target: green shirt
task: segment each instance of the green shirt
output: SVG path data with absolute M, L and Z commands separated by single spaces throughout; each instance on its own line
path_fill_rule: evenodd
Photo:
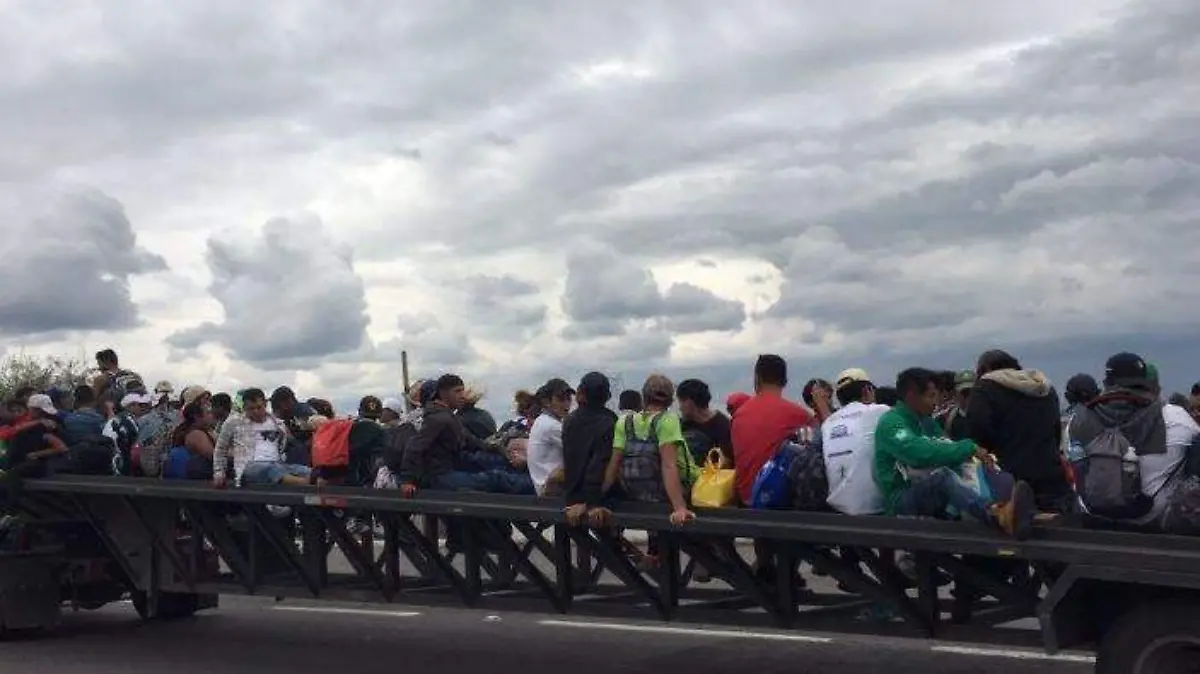
M 970 440 L 952 441 L 945 438 L 939 425 L 930 417 L 920 417 L 910 408 L 901 402 L 881 417 L 876 429 L 875 437 L 874 478 L 883 496 L 885 513 L 894 516 L 899 495 L 909 486 L 908 478 L 902 468 L 931 469 L 942 467 L 958 468 L 972 456 L 976 449 L 975 443 Z
M 692 457 L 682 431 L 681 421 L 677 414 L 668 411 L 658 413 L 657 437 L 660 448 L 672 444 L 676 445 L 677 465 L 681 480 L 686 487 L 694 483 L 700 472 Z M 649 438 L 651 421 L 655 415 L 645 412 L 633 413 L 634 420 L 633 427 L 635 436 L 639 439 L 644 440 Z M 623 452 L 626 445 L 626 414 L 618 417 L 615 428 L 613 447 L 615 453 Z

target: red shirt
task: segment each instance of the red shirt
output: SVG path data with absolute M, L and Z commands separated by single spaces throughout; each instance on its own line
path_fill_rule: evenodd
M 783 441 L 799 429 L 810 426 L 813 422 L 813 415 L 804 407 L 771 393 L 765 393 L 754 396 L 739 408 L 733 420 L 732 434 L 737 492 L 742 504 L 750 503 L 753 484 L 763 465 L 772 458 Z
M 16 433 L 19 427 L 31 420 L 31 416 L 29 412 L 24 412 L 13 419 L 9 425 L 0 426 L 0 441 L 10 441 Z

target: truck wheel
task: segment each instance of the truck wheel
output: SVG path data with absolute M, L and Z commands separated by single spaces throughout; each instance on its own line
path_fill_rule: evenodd
M 188 593 L 173 593 L 167 592 L 159 593 L 156 612 L 151 616 L 148 594 L 143 591 L 134 591 L 131 598 L 133 605 L 139 616 L 144 620 L 152 620 L 167 621 L 190 617 L 199 609 L 197 595 Z
M 1141 605 L 1118 619 L 1101 641 L 1095 670 L 1096 674 L 1200 674 L 1200 602 L 1153 602 Z

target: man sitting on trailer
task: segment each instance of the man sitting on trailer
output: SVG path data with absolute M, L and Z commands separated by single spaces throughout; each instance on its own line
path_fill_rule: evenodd
M 879 514 L 883 512 L 883 498 L 872 474 L 875 450 L 875 433 L 879 421 L 890 408 L 875 403 L 874 386 L 866 372 L 853 367 L 842 372 L 836 381 L 836 394 L 840 407 L 822 425 L 819 443 L 824 459 L 828 484 L 828 505 L 836 511 L 851 515 Z
M 1200 436 L 1200 426 L 1185 411 L 1174 405 L 1163 405 L 1147 363 L 1137 354 L 1120 353 L 1107 360 L 1103 392 L 1088 405 L 1080 407 L 1073 416 L 1067 430 L 1067 452 L 1073 466 L 1079 503 L 1086 513 L 1099 522 L 1141 529 L 1159 530 L 1163 527 L 1165 514 L 1177 489 L 1186 480 L 1185 463 L 1190 449 Z M 1130 493 L 1123 478 L 1111 479 L 1112 472 L 1104 469 L 1108 465 L 1117 465 L 1121 474 L 1135 477 L 1139 493 Z M 1103 451 L 1106 447 L 1121 448 L 1122 456 Z
M 606 406 L 611 397 L 611 387 L 608 378 L 599 372 L 590 372 L 581 379 L 578 388 L 580 406 L 568 415 L 562 424 L 562 436 L 564 467 L 564 492 L 566 503 L 566 515 L 569 523 L 579 525 L 587 515 L 595 526 L 605 526 L 610 512 L 604 501 L 603 486 L 605 471 L 612 453 L 617 415 Z
M 990 454 L 970 440 L 949 441 L 932 417 L 940 397 L 936 372 L 922 368 L 911 368 L 899 373 L 896 386 L 901 401 L 880 418 L 875 435 L 874 478 L 882 492 L 885 513 L 894 515 L 928 517 L 940 517 L 951 507 L 998 528 L 1011 536 L 1022 539 L 1030 535 L 1035 509 L 1034 495 L 1027 483 L 1017 481 L 1009 502 L 993 503 L 968 487 L 958 475 L 963 465 L 974 456 L 985 462 L 992 461 Z
M 283 449 L 287 432 L 283 422 L 268 413 L 266 395 L 260 388 L 250 388 L 242 393 L 243 414 L 230 417 L 223 426 L 214 450 L 214 485 L 220 488 L 227 484 L 227 457 L 232 455 L 235 484 L 277 485 L 282 484 L 293 486 L 309 485 L 313 481 L 319 486 L 324 486 L 324 479 L 311 480 L 311 471 L 307 466 L 284 463 Z
M 436 384 L 436 394 L 424 407 L 421 428 L 405 450 L 399 478 L 402 494 L 406 498 L 412 498 L 419 488 L 452 491 L 465 490 L 498 493 L 533 494 L 533 485 L 528 475 L 500 469 L 472 472 L 457 470 L 458 457 L 465 447 L 465 432 L 454 411 L 462 405 L 465 385 L 461 378 L 453 374 L 441 375 Z

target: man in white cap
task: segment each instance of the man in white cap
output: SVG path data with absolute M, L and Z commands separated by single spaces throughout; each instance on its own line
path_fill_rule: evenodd
M 134 469 L 140 458 L 134 454 L 138 444 L 139 429 L 137 420 L 147 414 L 155 402 L 154 394 L 128 393 L 120 400 L 120 410 L 105 426 L 102 434 L 113 442 L 114 447 L 113 462 L 113 474 L 124 476 L 132 476 L 140 472 L 140 467 Z
M 839 512 L 852 515 L 878 514 L 883 512 L 883 499 L 873 477 L 875 430 L 879 420 L 890 408 L 875 402 L 875 387 L 866 372 L 859 368 L 850 368 L 839 374 L 834 387 L 840 407 L 823 422 L 820 434 L 820 445 L 824 457 L 829 489 L 828 505 Z
M 9 440 L 7 458 L 9 469 L 27 477 L 44 476 L 46 463 L 43 459 L 66 453 L 67 447 L 60 437 L 61 427 L 57 420 L 59 412 L 48 395 L 42 394 L 29 395 L 26 405 L 30 418 Z
M 406 411 L 404 404 L 399 398 L 390 397 L 383 400 L 379 421 L 383 426 L 388 427 L 396 426 Z

